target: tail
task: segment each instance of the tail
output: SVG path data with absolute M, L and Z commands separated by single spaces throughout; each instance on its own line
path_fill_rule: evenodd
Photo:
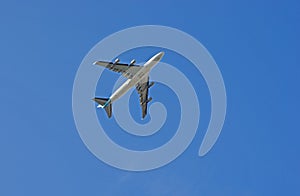
M 107 98 L 99 98 L 95 97 L 93 100 L 99 104 L 97 107 L 98 108 L 100 107 L 105 109 L 106 112 L 109 118 L 112 116 L 112 107 L 111 100 Z

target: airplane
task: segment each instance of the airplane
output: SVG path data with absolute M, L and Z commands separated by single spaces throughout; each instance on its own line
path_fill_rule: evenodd
M 152 68 L 163 58 L 164 52 L 159 52 L 151 58 L 142 66 L 135 64 L 136 60 L 133 60 L 128 64 L 119 63 L 120 60 L 118 58 L 113 62 L 97 61 L 92 64 L 97 65 L 110 69 L 115 72 L 122 73 L 128 80 L 123 84 L 108 98 L 102 98 L 96 97 L 92 99 L 98 104 L 97 108 L 104 108 L 106 112 L 108 117 L 111 118 L 112 114 L 112 103 L 118 99 L 123 95 L 131 88 L 135 86 L 138 93 L 140 97 L 140 105 L 142 109 L 142 118 L 144 119 L 147 113 L 147 105 L 152 99 L 150 96 L 148 99 L 148 91 L 151 86 L 153 86 L 154 82 L 149 82 L 149 73 Z

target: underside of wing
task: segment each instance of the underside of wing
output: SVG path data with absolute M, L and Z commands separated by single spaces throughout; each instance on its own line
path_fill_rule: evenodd
M 140 99 L 140 103 L 142 111 L 142 118 L 144 118 L 146 116 L 147 112 L 147 107 L 148 103 L 152 100 L 151 96 L 149 99 L 148 97 L 148 93 L 149 89 L 154 83 L 149 84 L 149 76 L 145 76 L 136 86 L 136 90 L 138 91 Z
M 115 62 L 116 63 L 110 62 L 101 61 L 97 61 L 93 63 L 95 64 L 93 65 L 98 65 L 109 69 L 115 72 L 122 73 L 122 75 L 130 79 L 131 78 L 140 70 L 142 66 L 134 65 L 130 64 L 126 64 Z

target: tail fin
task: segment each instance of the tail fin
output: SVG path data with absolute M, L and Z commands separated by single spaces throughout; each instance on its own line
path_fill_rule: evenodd
M 112 116 L 112 107 L 111 100 L 107 98 L 99 98 L 95 97 L 93 100 L 99 104 L 97 107 L 100 107 L 104 108 L 109 118 Z

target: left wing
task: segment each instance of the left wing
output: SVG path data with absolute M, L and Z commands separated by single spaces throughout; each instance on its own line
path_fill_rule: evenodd
M 109 69 L 116 72 L 123 73 L 121 74 L 127 78 L 131 79 L 142 67 L 137 65 L 130 64 L 126 64 L 115 62 L 95 61 L 97 62 L 94 62 L 94 65 L 99 65 L 101 66 Z
M 149 99 L 148 96 L 148 91 L 150 87 L 155 83 L 153 82 L 151 82 L 150 86 L 149 83 L 149 77 L 148 75 L 141 79 L 141 80 L 136 86 L 136 90 L 137 90 L 140 96 L 140 103 L 142 110 L 142 118 L 144 118 L 146 116 L 147 112 L 147 104 L 152 100 L 151 96 Z

